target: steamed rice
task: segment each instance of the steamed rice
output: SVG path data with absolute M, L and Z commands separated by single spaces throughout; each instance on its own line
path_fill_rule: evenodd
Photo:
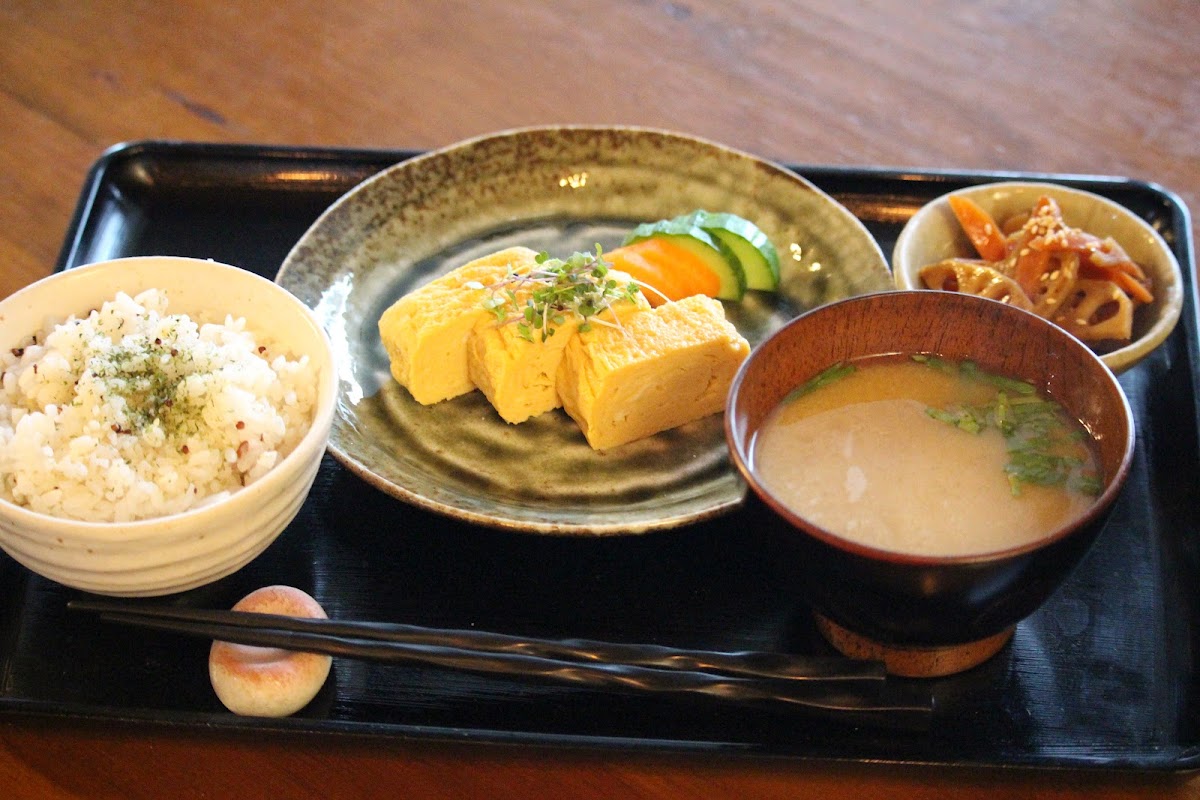
M 183 314 L 167 314 L 168 298 L 163 290 L 151 289 L 132 297 L 122 292 L 83 318 L 72 317 L 33 335 L 29 341 L 0 355 L 0 497 L 40 513 L 89 521 L 125 521 L 167 515 L 204 505 L 259 479 L 294 448 L 311 424 L 317 381 L 308 357 L 276 352 L 273 342 L 246 329 L 245 319 L 226 317 L 222 323 L 196 321 Z

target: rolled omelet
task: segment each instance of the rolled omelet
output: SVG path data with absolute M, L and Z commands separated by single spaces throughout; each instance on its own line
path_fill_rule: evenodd
M 592 449 L 601 450 L 615 447 L 721 411 L 735 372 L 751 350 L 748 342 L 725 317 L 723 306 L 715 299 L 698 295 L 638 312 L 623 319 L 621 328 L 598 326 L 577 334 L 567 343 L 556 381 L 564 409 L 579 425 Z
M 563 320 L 552 327 L 553 333 L 544 340 L 536 334 L 531 341 L 522 337 L 514 324 L 499 324 L 490 316 L 477 323 L 468 345 L 468 373 L 471 380 L 484 394 L 500 416 L 509 423 L 519 423 L 562 406 L 557 387 L 558 369 L 568 344 L 575 336 L 584 319 L 569 313 Z M 639 292 L 632 300 L 622 299 L 614 302 L 610 308 L 597 315 L 596 319 L 617 323 L 640 310 L 649 309 L 649 304 Z M 611 269 L 607 277 L 623 285 L 632 280 L 628 275 Z M 602 324 L 593 319 L 592 326 Z
M 467 393 L 477 388 L 468 373 L 468 348 L 472 334 L 479 322 L 492 316 L 483 303 L 487 291 L 472 285 L 490 286 L 502 281 L 510 274 L 527 272 L 535 266 L 537 253 L 526 247 L 514 247 L 499 251 L 463 265 L 400 298 L 383 313 L 378 324 L 381 338 L 389 358 L 391 375 L 421 404 L 429 405 Z

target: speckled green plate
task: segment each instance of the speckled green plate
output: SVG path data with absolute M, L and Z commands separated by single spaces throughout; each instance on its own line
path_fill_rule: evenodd
M 397 164 L 363 182 L 330 207 L 291 250 L 276 280 L 314 310 L 332 340 L 340 374 L 340 394 L 330 439 L 330 451 L 352 471 L 381 490 L 419 506 L 477 524 L 547 534 L 628 534 L 675 527 L 727 512 L 745 501 L 746 487 L 729 462 L 720 414 L 604 453 L 591 450 L 573 421 L 559 409 L 514 427 L 501 420 L 478 391 L 431 407 L 420 406 L 391 377 L 377 328 L 378 316 L 398 297 L 472 258 L 516 243 L 564 256 L 575 250 L 615 247 L 635 224 L 703 208 L 734 213 L 755 221 L 772 239 L 781 254 L 783 281 L 779 294 L 749 293 L 743 303 L 725 304 L 729 317 L 753 345 L 802 310 L 847 296 L 893 288 L 884 256 L 864 226 L 836 201 L 790 171 L 714 143 L 650 129 L 570 126 L 516 130 L 477 138 Z

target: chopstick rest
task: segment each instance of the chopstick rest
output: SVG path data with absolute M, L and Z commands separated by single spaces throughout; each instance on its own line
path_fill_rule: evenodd
M 223 705 L 233 713 L 241 715 L 273 717 L 290 716 L 309 704 L 325 684 L 332 665 L 332 657 L 327 654 L 283 649 L 251 647 L 215 638 L 209 650 L 208 667 L 212 688 Z M 255 590 L 234 605 L 234 611 L 278 614 L 299 618 L 326 618 L 325 611 L 311 595 L 297 588 L 284 585 L 271 585 Z

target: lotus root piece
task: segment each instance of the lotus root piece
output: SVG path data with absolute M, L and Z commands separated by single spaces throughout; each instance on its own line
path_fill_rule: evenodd
M 920 278 L 927 288 L 973 294 L 1006 303 L 1025 310 L 1032 310 L 1032 304 L 1027 296 L 1016 282 L 996 269 L 983 262 L 964 259 L 948 259 L 923 268 L 920 272 Z

